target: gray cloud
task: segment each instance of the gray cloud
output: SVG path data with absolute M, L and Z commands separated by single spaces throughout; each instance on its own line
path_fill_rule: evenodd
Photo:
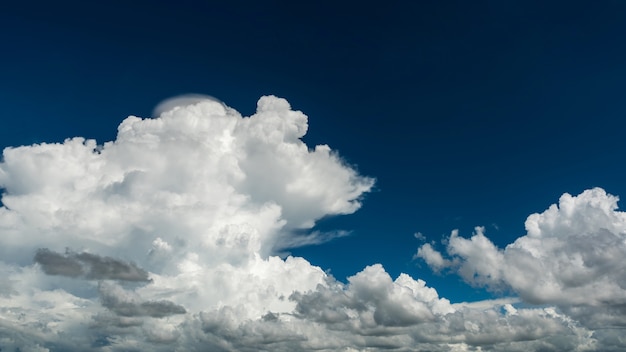
M 173 302 L 165 300 L 157 301 L 150 301 L 138 303 L 134 302 L 121 302 L 108 298 L 103 300 L 103 305 L 119 315 L 128 317 L 143 316 L 148 316 L 156 318 L 160 318 L 177 314 L 185 314 L 186 310 L 182 306 L 174 304 Z
M 134 264 L 109 257 L 105 257 L 86 252 L 80 253 L 75 253 L 68 250 L 65 255 L 50 250 L 46 248 L 38 249 L 33 260 L 39 264 L 44 272 L 49 275 L 58 275 L 76 278 L 81 277 L 92 280 L 120 280 L 127 281 L 146 282 L 150 281 L 147 272 Z
M 37 250 L 37 251 L 34 257 L 34 261 L 39 264 L 44 272 L 49 275 L 56 275 L 72 277 L 76 277 L 83 276 L 85 273 L 83 267 L 80 262 L 73 258 L 71 258 L 45 248 Z
M 186 342 L 193 346 L 203 345 L 205 350 L 218 351 L 277 351 L 312 350 L 305 331 L 300 331 L 298 320 L 288 325 L 277 318 L 264 318 L 239 322 L 239 317 L 242 313 L 239 308 L 227 306 L 213 311 L 200 313 L 198 317 L 188 322 L 186 333 Z
M 161 318 L 173 315 L 183 314 L 187 313 L 185 308 L 170 301 L 165 300 L 153 301 L 142 301 L 136 294 L 127 291 L 116 285 L 104 283 L 100 283 L 99 290 L 103 306 L 120 316 L 129 317 L 146 317 Z

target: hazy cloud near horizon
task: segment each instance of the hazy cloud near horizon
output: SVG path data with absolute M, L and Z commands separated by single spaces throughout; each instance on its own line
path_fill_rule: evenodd
M 261 97 L 255 114 L 247 118 L 222 103 L 211 99 L 163 112 L 158 118 L 146 119 L 130 116 L 119 125 L 117 139 L 103 144 L 77 137 L 55 144 L 42 144 L 5 149 L 0 167 L 0 185 L 4 190 L 0 212 L 0 293 L 0 348 L 28 351 L 141 350 L 284 351 L 305 350 L 338 351 L 396 350 L 401 351 L 522 351 L 623 350 L 626 342 L 620 333 L 624 327 L 625 283 L 624 268 L 626 216 L 617 210 L 617 198 L 595 188 L 577 196 L 566 195 L 542 214 L 532 214 L 526 222 L 528 233 L 504 249 L 496 248 L 479 227 L 469 240 L 452 233 L 445 251 L 425 243 L 416 254 L 437 271 L 457 273 L 473 285 L 509 290 L 520 297 L 454 305 L 425 282 L 403 274 L 394 279 L 376 262 L 350 277 L 347 283 L 339 282 L 301 257 L 278 258 L 277 252 L 296 245 L 326 241 L 344 234 L 309 231 L 323 216 L 354 213 L 361 205 L 362 197 L 372 189 L 375 179 L 360 175 L 325 144 L 309 147 L 300 140 L 308 130 L 307 115 L 293 110 L 286 100 L 271 96 Z

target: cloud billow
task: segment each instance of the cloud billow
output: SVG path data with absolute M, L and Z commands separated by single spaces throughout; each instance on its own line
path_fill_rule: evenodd
M 448 268 L 456 272 L 467 282 L 479 286 L 485 286 L 495 290 L 508 289 L 519 295 L 524 301 L 534 304 L 551 304 L 556 306 L 589 327 L 606 326 L 626 326 L 626 316 L 623 308 L 626 304 L 626 244 L 626 213 L 617 210 L 617 197 L 608 194 L 600 188 L 593 188 L 575 196 L 564 194 L 558 202 L 543 212 L 530 215 L 526 221 L 527 234 L 503 249 L 498 248 L 484 235 L 484 228 L 478 227 L 470 239 L 460 237 L 455 230 L 450 237 L 446 248 L 447 260 L 427 243 L 418 249 L 417 256 L 422 258 L 434 269 Z
M 340 230 L 322 233 L 312 228 L 322 217 L 356 212 L 375 180 L 361 175 L 327 145 L 307 146 L 301 139 L 308 130 L 308 116 L 294 110 L 285 99 L 268 96 L 259 99 L 255 115 L 245 117 L 215 99 L 197 99 L 160 108 L 154 118 L 127 117 L 119 126 L 116 140 L 102 143 L 79 137 L 52 144 L 45 143 L 5 149 L 0 167 L 0 188 L 4 189 L 0 211 L 0 303 L 0 349 L 67 351 L 103 350 L 276 351 L 463 351 L 467 350 L 520 351 L 620 350 L 626 346 L 618 331 L 595 330 L 596 326 L 623 326 L 623 265 L 616 260 L 623 254 L 624 215 L 616 210 L 616 199 L 596 189 L 577 197 L 563 196 L 560 207 L 530 217 L 527 223 L 529 234 L 503 250 L 495 247 L 480 230 L 471 240 L 453 234 L 444 253 L 428 243 L 416 253 L 436 270 L 457 272 L 474 285 L 509 289 L 520 296 L 484 302 L 451 303 L 423 281 L 404 274 L 392 279 L 381 264 L 371 264 L 342 284 L 303 258 L 277 256 L 285 248 L 328 241 L 348 233 Z M 531 275 L 544 279 L 532 284 Z

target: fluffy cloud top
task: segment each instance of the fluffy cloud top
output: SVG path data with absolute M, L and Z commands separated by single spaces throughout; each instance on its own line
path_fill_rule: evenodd
M 342 284 L 302 258 L 275 256 L 284 248 L 330 240 L 346 232 L 320 233 L 311 229 L 317 220 L 328 215 L 349 214 L 357 210 L 374 181 L 357 173 L 326 145 L 310 148 L 301 141 L 307 130 L 307 117 L 279 97 L 261 97 L 255 114 L 247 118 L 215 99 L 199 99 L 171 105 L 155 119 L 129 117 L 119 125 L 117 140 L 103 144 L 77 137 L 61 143 L 5 148 L 0 166 L 0 186 L 3 190 L 0 212 L 0 307 L 0 349 L 34 351 L 135 350 L 178 351 L 351 351 L 580 350 L 591 349 L 618 350 L 626 344 L 619 336 L 581 323 L 574 317 L 603 317 L 618 325 L 623 321 L 612 309 L 622 304 L 623 271 L 616 258 L 623 254 L 623 216 L 615 210 L 615 199 L 596 189 L 583 201 L 569 196 L 560 207 L 529 218 L 529 235 L 500 251 L 479 232 L 470 241 L 452 235 L 446 256 L 427 244 L 417 253 L 440 271 L 453 268 L 475 284 L 511 288 L 529 303 L 554 303 L 556 307 L 521 307 L 516 299 L 452 304 L 424 282 L 403 274 L 393 280 L 380 264 L 370 265 Z M 531 254 L 544 270 L 534 271 L 531 263 L 521 267 L 529 275 L 513 280 L 514 266 L 525 262 Z M 577 250 L 568 228 L 585 229 L 576 239 L 590 248 Z M 546 279 L 533 287 L 522 283 L 532 275 Z M 561 273 L 568 260 L 581 261 L 568 273 Z M 590 300 L 581 300 L 575 294 L 589 294 Z M 560 300 L 549 289 L 566 294 Z M 593 252 L 607 249 L 609 257 Z
M 585 191 L 576 197 L 565 193 L 560 199 L 558 205 L 554 204 L 542 213 L 530 215 L 525 224 L 528 233 L 503 249 L 499 249 L 485 236 L 483 228 L 478 227 L 470 239 L 460 237 L 455 230 L 450 237 L 446 250 L 449 258 L 445 258 L 429 244 L 421 246 L 416 254 L 435 269 L 449 268 L 457 272 L 466 281 L 474 285 L 485 286 L 494 290 L 511 290 L 527 302 L 535 304 L 554 304 L 589 327 L 626 326 L 626 249 L 626 213 L 617 210 L 617 197 L 608 194 L 599 187 Z

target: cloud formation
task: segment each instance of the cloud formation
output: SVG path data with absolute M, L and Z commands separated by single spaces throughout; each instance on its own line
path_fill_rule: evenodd
M 184 307 L 175 304 L 170 301 L 165 300 L 155 301 L 142 301 L 132 292 L 128 292 L 121 287 L 114 284 L 104 282 L 99 284 L 99 289 L 101 296 L 102 305 L 118 315 L 127 317 L 148 316 L 156 318 L 160 318 L 172 315 L 186 313 Z
M 163 110 L 156 119 L 126 118 L 119 126 L 116 140 L 102 144 L 79 137 L 54 144 L 41 144 L 5 149 L 0 167 L 0 186 L 3 190 L 0 212 L 0 324 L 0 349 L 31 351 L 138 350 L 233 351 L 468 351 L 472 350 L 521 351 L 620 350 L 626 343 L 620 335 L 596 326 L 623 327 L 623 266 L 616 260 L 622 254 L 624 217 L 615 209 L 616 199 L 598 190 L 562 200 L 560 208 L 529 217 L 529 234 L 503 250 L 497 248 L 479 231 L 472 240 L 452 235 L 446 254 L 426 243 L 417 253 L 435 269 L 456 271 L 471 283 L 514 292 L 521 298 L 465 303 L 451 303 L 423 281 L 403 274 L 393 279 L 380 264 L 369 265 L 342 284 L 303 258 L 276 256 L 286 248 L 331 240 L 348 233 L 344 231 L 321 233 L 312 228 L 321 217 L 354 213 L 375 181 L 359 174 L 326 145 L 310 147 L 301 141 L 308 128 L 307 117 L 280 98 L 269 96 L 260 98 L 255 115 L 245 117 L 217 100 L 202 99 Z M 534 261 L 546 268 L 534 270 L 527 255 L 536 254 Z M 568 259 L 578 265 L 564 273 Z M 545 279 L 531 286 L 531 275 Z M 527 273 L 513 280 L 520 267 Z M 575 240 L 589 248 L 576 249 Z M 571 229 L 581 230 L 572 238 Z
M 617 210 L 618 198 L 597 187 L 583 192 L 576 197 L 566 193 L 561 197 L 558 204 L 553 204 L 545 212 L 530 215 L 525 224 L 528 233 L 503 249 L 498 248 L 484 235 L 484 228 L 478 226 L 469 240 L 459 236 L 457 231 L 452 232 L 445 250 L 447 258 L 427 244 L 418 249 L 417 256 L 422 258 L 435 270 L 447 268 L 457 273 L 467 282 L 477 286 L 485 286 L 493 290 L 508 290 L 517 294 L 526 302 L 534 304 L 553 304 L 588 327 L 611 327 L 623 329 L 626 325 L 626 261 L 626 213 Z
M 160 102 L 153 110 L 152 117 L 160 117 L 163 113 L 179 108 L 183 108 L 187 106 L 197 104 L 202 102 L 207 101 L 217 102 L 225 106 L 225 104 L 218 99 L 212 96 L 203 94 L 184 94 L 173 97 L 171 97 Z
M 113 280 L 136 281 L 149 281 L 148 273 L 144 270 L 138 267 L 133 263 L 129 263 L 109 257 L 103 257 L 93 254 L 85 252 L 81 253 L 73 253 L 67 250 L 65 256 L 45 248 L 37 250 L 34 261 L 39 264 L 44 272 L 49 275 L 58 275 L 72 277 L 82 277 L 92 280 Z

